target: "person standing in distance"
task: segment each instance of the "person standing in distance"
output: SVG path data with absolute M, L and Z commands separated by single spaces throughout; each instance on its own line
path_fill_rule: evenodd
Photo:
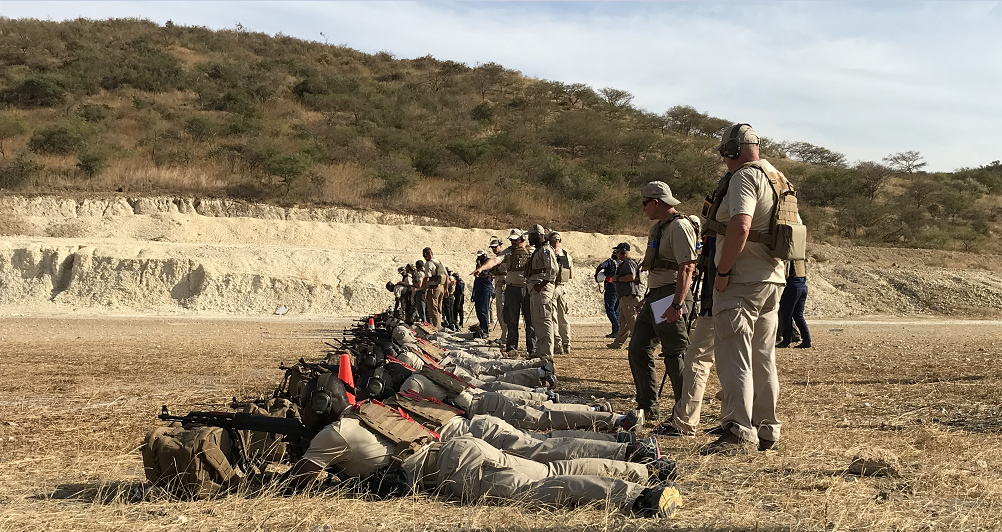
M 425 261 L 425 277 L 422 284 L 425 294 L 426 308 L 429 322 L 438 329 L 443 325 L 442 314 L 443 300 L 449 289 L 450 285 L 446 269 L 439 260 L 434 258 L 434 254 L 429 246 L 422 250 Z
M 615 274 L 619 265 L 617 248 L 613 248 L 612 254 L 611 258 L 605 260 L 596 267 L 595 276 L 596 282 L 603 284 L 604 303 L 605 311 L 612 328 L 611 334 L 606 335 L 606 338 L 617 338 L 619 330 L 619 305 L 615 285 L 611 279 Z M 602 276 L 600 281 L 599 273 Z
M 706 233 L 716 236 L 715 264 L 717 272 L 714 280 L 713 305 L 714 336 L 717 370 L 724 398 L 721 419 L 725 434 L 702 450 L 702 454 L 741 454 L 747 452 L 747 444 L 758 444 L 759 451 L 774 448 L 779 438 L 781 425 L 776 413 L 779 386 L 775 360 L 775 341 L 778 324 L 778 309 L 784 283 L 784 265 L 763 242 L 769 233 L 775 204 L 774 191 L 770 180 L 776 179 L 780 191 L 790 188 L 784 176 L 759 155 L 759 135 L 747 124 L 736 124 L 724 131 L 718 149 L 728 171 L 716 192 L 706 220 Z
M 668 185 L 660 181 L 652 181 L 641 188 L 643 209 L 648 218 L 656 221 L 649 232 L 647 248 L 640 264 L 641 270 L 648 272 L 647 290 L 629 345 L 628 356 L 635 384 L 638 408 L 652 418 L 658 418 L 660 414 L 658 403 L 654 351 L 659 342 L 667 373 L 672 385 L 675 402 L 682 396 L 683 356 L 689 344 L 685 313 L 693 307 L 690 289 L 697 257 L 695 248 L 697 237 L 694 222 L 676 211 L 675 206 L 681 202 L 674 198 Z M 669 306 L 659 317 L 654 315 L 652 303 L 668 298 Z
M 499 341 L 501 346 L 507 346 L 507 324 L 504 319 L 504 315 L 503 311 L 504 305 L 504 292 L 507 267 L 504 263 L 499 263 L 489 270 L 493 280 L 494 318 L 498 323 L 501 331 Z M 500 238 L 495 236 L 490 241 L 489 248 L 495 257 L 499 257 L 503 250 L 502 242 Z
M 556 326 L 554 342 L 554 352 L 558 354 L 569 354 L 570 333 L 568 317 L 569 311 L 566 295 L 567 285 L 573 278 L 573 259 L 562 246 L 562 235 L 558 232 L 552 231 L 546 236 L 553 249 L 560 267 L 555 284 L 554 297 Z
M 529 244 L 535 247 L 525 268 L 526 285 L 529 289 L 531 313 L 534 331 L 536 335 L 535 350 L 531 354 L 536 358 L 552 360 L 554 349 L 555 317 L 554 290 L 555 282 L 559 272 L 559 267 L 554 250 L 547 241 L 545 229 L 537 223 L 531 227 L 528 233 Z
M 619 333 L 613 342 L 606 346 L 611 349 L 619 349 L 628 342 L 635 326 L 640 300 L 640 274 L 639 265 L 630 257 L 631 247 L 629 243 L 623 242 L 617 246 L 616 251 L 619 261 L 619 265 L 615 274 L 611 279 L 614 285 L 618 299 L 619 315 Z
M 500 264 L 504 264 L 506 272 L 505 277 L 503 318 L 507 325 L 506 343 L 505 348 L 506 352 L 516 351 L 518 346 L 519 316 L 523 318 L 526 331 L 526 352 L 532 354 L 535 348 L 535 334 L 533 329 L 528 290 L 526 286 L 525 268 L 534 249 L 526 243 L 526 235 L 518 228 L 512 230 L 509 236 L 510 246 L 499 253 L 496 257 L 489 259 L 473 272 L 474 277 L 483 271 L 491 269 Z

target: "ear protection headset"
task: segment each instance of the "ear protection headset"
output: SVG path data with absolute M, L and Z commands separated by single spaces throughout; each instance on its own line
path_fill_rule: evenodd
M 383 379 L 384 373 L 384 366 L 380 366 L 375 370 L 373 374 L 368 380 L 366 384 L 366 389 L 370 398 L 376 398 L 382 395 L 384 388 L 384 383 Z
M 740 156 L 741 150 L 741 145 L 737 137 L 741 127 L 746 126 L 751 128 L 750 124 L 735 124 L 731 129 L 728 138 L 720 148 L 720 154 L 724 157 L 732 159 L 736 159 Z
M 337 378 L 335 374 L 331 373 L 324 373 L 319 376 L 316 387 L 311 393 L 309 400 L 309 408 L 316 414 L 321 417 L 329 414 L 332 407 L 331 384 Z

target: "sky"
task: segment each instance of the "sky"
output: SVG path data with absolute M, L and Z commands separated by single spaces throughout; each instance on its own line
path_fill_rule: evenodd
M 0 0 L 0 17 L 55 19 L 132 17 L 219 29 L 242 26 L 248 30 L 343 45 L 368 53 L 387 51 L 402 59 L 427 55 L 474 65 L 495 62 L 530 77 L 625 90 L 634 95 L 633 106 L 659 114 L 676 105 L 688 105 L 716 117 L 751 124 L 759 134 L 775 141 L 804 141 L 845 154 L 849 161 L 879 161 L 890 153 L 919 150 L 933 172 L 985 165 L 1002 158 L 1002 5 L 998 2 L 499 2 L 167 1 L 78 1 Z

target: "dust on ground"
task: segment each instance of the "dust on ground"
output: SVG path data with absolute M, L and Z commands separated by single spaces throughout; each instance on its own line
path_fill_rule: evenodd
M 672 521 L 636 520 L 594 508 L 572 510 L 490 505 L 462 506 L 421 496 L 383 502 L 363 501 L 332 494 L 316 497 L 234 497 L 213 501 L 132 500 L 130 495 L 144 480 L 138 446 L 163 403 L 178 411 L 219 409 L 232 398 L 268 394 L 280 379 L 279 363 L 323 355 L 323 340 L 336 335 L 347 322 L 318 319 L 155 317 L 4 317 L 0 323 L 5 366 L 0 381 L 0 530 L 303 530 L 439 530 L 712 530 L 716 529 L 855 530 L 997 530 L 1002 499 L 1002 322 L 949 320 L 810 321 L 815 348 L 777 350 L 781 387 L 779 414 L 784 424 L 779 450 L 736 457 L 701 457 L 697 450 L 711 438 L 660 439 L 662 451 L 682 464 L 685 505 Z M 626 352 L 605 349 L 607 322 L 574 323 L 572 353 L 557 358 L 561 393 L 608 398 L 619 411 L 634 407 Z M 858 476 L 848 471 L 855 456 L 878 457 L 894 462 L 898 476 Z M 711 375 L 702 426 L 715 425 L 720 405 L 712 398 L 719 386 Z

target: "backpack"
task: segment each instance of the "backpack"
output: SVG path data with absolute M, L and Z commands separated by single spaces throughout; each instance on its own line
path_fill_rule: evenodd
M 227 491 L 232 485 L 238 482 L 242 475 L 230 465 L 238 461 L 232 437 L 225 429 L 214 427 L 197 427 L 190 430 L 175 425 L 155 428 L 148 433 L 141 449 L 146 478 L 155 486 L 160 487 L 176 497 L 187 499 L 209 499 Z
M 238 431 L 242 440 L 242 444 L 250 463 L 279 462 L 285 457 L 287 445 L 282 434 L 254 431 Z M 270 398 L 262 401 L 257 401 L 246 406 L 241 412 L 256 415 L 285 418 L 299 418 L 298 406 L 284 398 Z

